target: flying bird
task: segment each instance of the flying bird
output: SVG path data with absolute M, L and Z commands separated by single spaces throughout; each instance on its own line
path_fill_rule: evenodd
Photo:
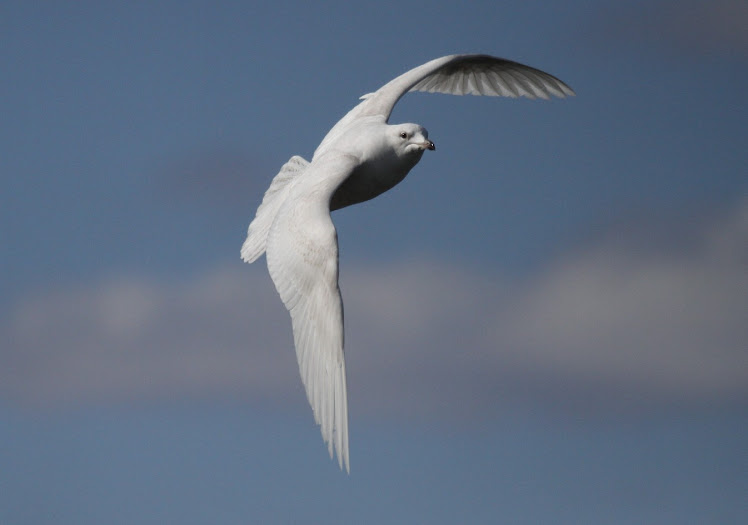
M 419 161 L 426 150 L 436 150 L 425 128 L 416 124 L 388 124 L 394 104 L 407 92 L 414 91 L 511 97 L 542 98 L 572 96 L 573 90 L 556 77 L 534 68 L 504 59 L 486 55 L 451 55 L 432 60 L 397 77 L 374 92 L 361 97 L 362 101 L 337 122 L 318 146 L 310 162 L 294 155 L 273 179 L 248 229 L 247 237 L 241 249 L 241 258 L 249 264 L 265 253 L 270 276 L 291 318 L 297 360 L 307 396 L 331 457 L 336 452 L 340 468 L 349 472 L 348 419 L 346 376 L 344 354 L 343 306 L 338 283 L 338 251 L 337 234 L 329 212 L 374 198 L 398 184 Z

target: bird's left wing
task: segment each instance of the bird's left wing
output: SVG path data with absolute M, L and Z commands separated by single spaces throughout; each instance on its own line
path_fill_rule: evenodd
M 466 94 L 509 97 L 548 98 L 550 94 L 559 97 L 574 95 L 574 91 L 561 80 L 540 70 L 512 61 L 487 55 L 451 55 L 432 60 L 397 77 L 383 86 L 375 92 L 364 96 L 364 102 L 354 109 L 356 117 L 382 115 L 387 120 L 396 102 L 408 91 L 421 91 L 460 95 Z
M 344 353 L 343 306 L 338 284 L 338 252 L 337 235 L 329 212 L 329 197 L 340 182 L 346 178 L 357 164 L 356 159 L 345 155 L 328 155 L 311 163 L 304 174 L 304 179 L 294 186 L 279 211 L 268 234 L 266 255 L 269 272 L 281 299 L 291 315 L 295 347 L 302 380 L 317 423 L 321 426 L 321 433 L 332 457 L 334 449 L 337 454 L 340 467 L 349 471 L 347 397 Z

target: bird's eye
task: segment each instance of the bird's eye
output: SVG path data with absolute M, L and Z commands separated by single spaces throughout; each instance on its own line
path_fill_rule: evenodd
M 406 132 L 402 132 L 398 135 L 403 139 L 406 139 L 407 138 L 407 134 Z

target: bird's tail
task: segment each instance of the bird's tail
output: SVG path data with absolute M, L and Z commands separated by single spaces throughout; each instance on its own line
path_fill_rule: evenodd
M 241 258 L 250 264 L 265 252 L 268 233 L 277 213 L 286 197 L 290 186 L 290 182 L 303 172 L 310 163 L 299 156 L 293 156 L 288 162 L 283 165 L 280 171 L 274 178 L 264 196 L 261 204 L 258 208 L 254 219 L 249 225 L 247 237 L 241 248 Z

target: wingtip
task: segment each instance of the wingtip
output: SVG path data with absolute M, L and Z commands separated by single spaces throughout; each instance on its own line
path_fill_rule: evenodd
M 349 457 L 347 451 L 342 452 L 339 450 L 337 451 L 338 461 L 339 467 L 341 471 L 345 471 L 350 476 L 350 466 Z

